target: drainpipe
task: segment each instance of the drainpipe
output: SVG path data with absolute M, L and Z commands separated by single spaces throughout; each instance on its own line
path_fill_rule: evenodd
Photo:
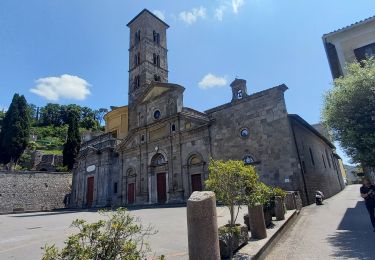
M 309 197 L 306 182 L 305 178 L 305 174 L 302 163 L 300 156 L 300 154 L 297 143 L 296 138 L 295 132 L 294 128 L 293 123 L 294 122 L 290 121 L 290 126 L 291 124 L 292 131 L 295 147 L 296 147 L 297 155 L 301 170 L 301 174 L 303 182 L 305 193 L 306 198 L 307 200 L 308 205 L 309 203 Z

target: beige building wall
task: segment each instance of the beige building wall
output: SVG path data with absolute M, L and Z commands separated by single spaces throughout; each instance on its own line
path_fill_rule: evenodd
M 114 133 L 115 137 L 119 139 L 123 139 L 127 136 L 128 132 L 128 106 L 123 106 L 121 107 L 115 108 L 104 116 L 105 124 L 105 132 L 108 133 Z
M 375 43 L 375 17 L 366 20 L 333 32 L 327 34 L 323 36 L 323 40 L 325 44 L 330 43 L 334 45 L 336 49 L 337 54 L 340 67 L 343 75 L 346 75 L 346 63 L 352 62 L 356 60 L 354 50 L 370 44 Z M 332 62 L 330 57 L 327 58 Z

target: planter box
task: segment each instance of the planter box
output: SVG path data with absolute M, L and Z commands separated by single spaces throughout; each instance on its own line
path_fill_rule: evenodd
M 240 228 L 240 231 L 239 236 L 235 236 L 234 238 L 233 247 L 233 252 L 235 251 L 243 245 L 247 243 L 249 239 L 248 230 L 247 226 L 239 225 L 241 224 L 236 224 L 236 226 Z M 220 254 L 222 259 L 223 258 L 228 258 L 230 255 L 230 242 L 223 238 L 219 236 Z M 226 225 L 223 227 L 227 227 L 230 225 Z
M 272 220 L 274 209 L 274 208 L 272 209 L 264 209 L 264 220 L 266 228 L 269 228 L 272 224 Z M 247 226 L 249 232 L 250 231 L 251 231 L 249 215 L 247 214 L 245 214 L 244 217 L 243 216 L 245 226 Z

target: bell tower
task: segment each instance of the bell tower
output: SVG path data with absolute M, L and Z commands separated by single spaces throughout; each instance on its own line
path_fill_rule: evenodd
M 248 96 L 247 91 L 246 80 L 236 78 L 230 85 L 230 86 L 232 89 L 232 101 L 239 100 L 240 100 L 243 98 Z
M 144 9 L 126 25 L 130 28 L 129 66 L 129 105 L 132 106 L 137 99 L 147 88 L 151 82 L 168 82 L 167 44 L 166 35 L 166 31 L 170 26 L 146 9 Z

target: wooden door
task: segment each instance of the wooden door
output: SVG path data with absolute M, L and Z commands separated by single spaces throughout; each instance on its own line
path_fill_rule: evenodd
M 165 203 L 167 199 L 166 192 L 166 173 L 161 173 L 157 174 L 157 197 L 158 203 Z
M 135 200 L 135 183 L 129 183 L 128 186 L 128 204 L 134 204 Z
M 87 192 L 86 197 L 87 207 L 92 207 L 94 194 L 94 177 L 88 177 L 87 180 Z
M 192 188 L 192 192 L 197 191 L 202 191 L 202 185 L 201 174 L 193 174 L 195 175 L 191 175 L 191 182 Z

